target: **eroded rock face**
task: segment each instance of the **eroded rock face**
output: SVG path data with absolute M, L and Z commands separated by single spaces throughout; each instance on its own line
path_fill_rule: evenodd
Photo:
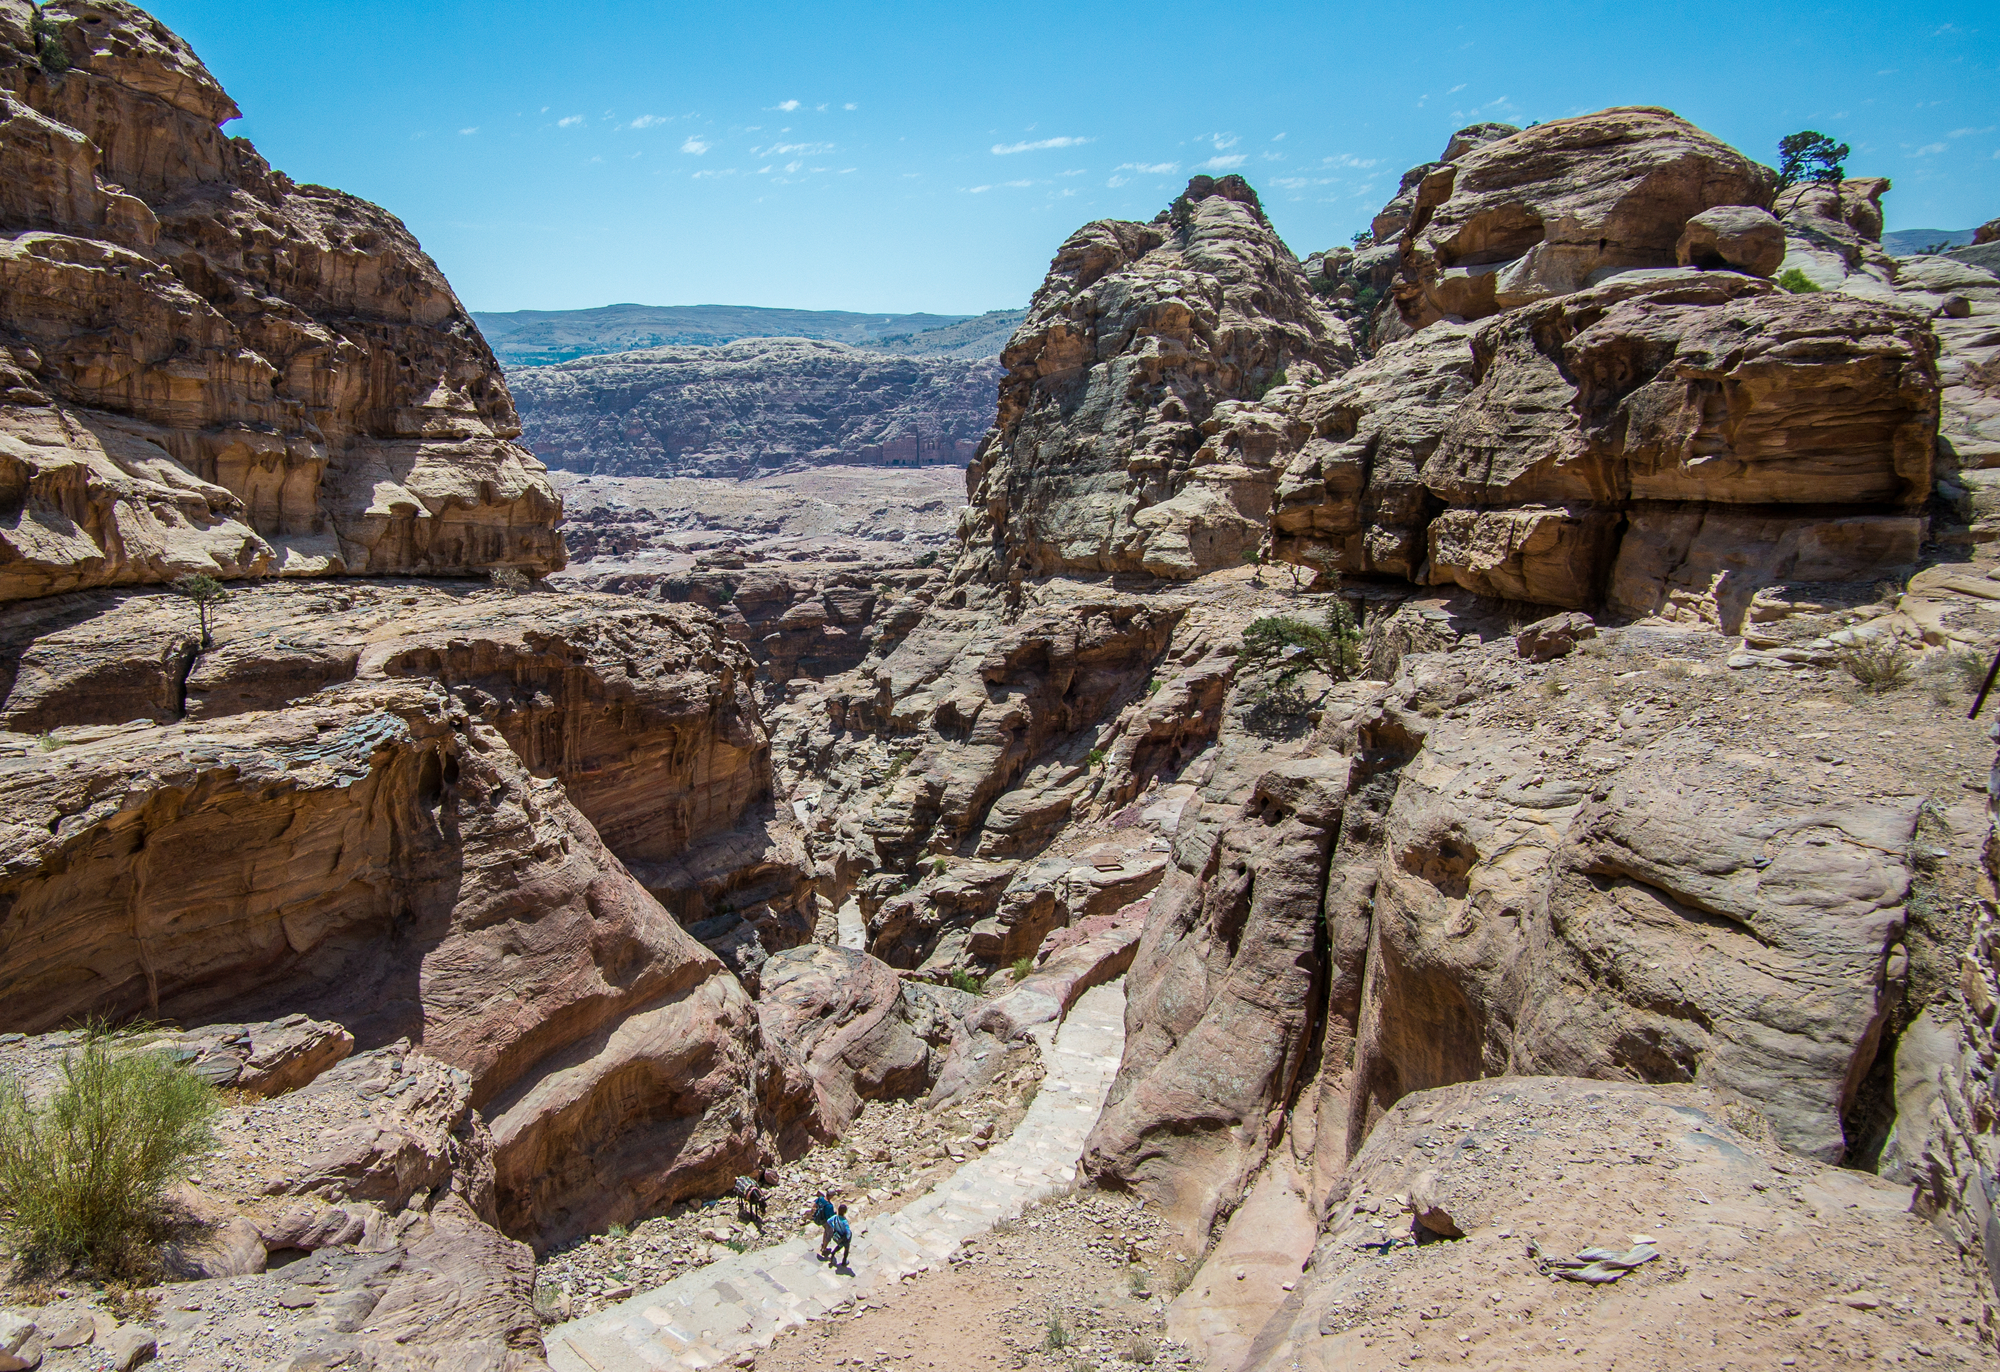
M 1753 591 L 1775 579 L 1846 581 L 1914 563 L 1923 537 L 1938 403 L 1934 343 L 1926 320 L 1906 308 L 1839 297 L 1787 295 L 1743 273 L 1685 270 L 1621 275 L 1603 286 L 1513 310 L 1478 326 L 1435 323 L 1333 381 L 1283 399 L 1281 417 L 1298 437 L 1286 460 L 1273 527 L 1278 555 L 1304 564 L 1458 585 L 1491 596 L 1584 609 L 1606 602 L 1617 614 L 1701 617 L 1734 630 Z
M 1775 175 L 1666 109 L 1627 106 L 1550 122 L 1517 133 L 1489 125 L 1456 137 L 1442 162 L 1417 172 L 1406 224 L 1378 220 L 1377 238 L 1387 229 L 1401 232 L 1402 264 L 1394 294 L 1405 325 L 1415 329 L 1444 318 L 1473 319 L 1585 288 L 1618 271 L 1672 266 L 1687 221 L 1718 206 L 1771 207 Z
M 524 597 L 352 584 L 326 589 L 260 587 L 226 605 L 218 627 L 209 717 L 55 729 L 44 747 L 20 734 L 1 763 L 9 860 L 0 903 L 1 1029 L 39 1030 L 80 1014 L 142 1014 L 196 1023 L 302 1013 L 341 1024 L 363 1049 L 406 1038 L 468 1077 L 469 1100 L 491 1122 L 500 1219 L 509 1232 L 551 1241 L 686 1194 L 705 1192 L 816 1127 L 804 1073 L 759 1037 L 749 995 L 633 874 L 645 871 L 668 900 L 787 909 L 805 879 L 796 862 L 754 859 L 785 840 L 768 807 L 769 755 L 742 654 L 705 615 L 686 607 L 639 607 L 607 597 Z M 85 595 L 71 598 L 70 688 L 37 678 L 42 718 L 96 711 Z M 266 644 L 281 654 L 354 652 L 353 677 L 330 686 L 257 669 Z M 186 611 L 169 597 L 109 593 L 97 648 L 108 656 L 127 650 L 120 626 L 147 600 L 167 633 Z M 738 859 L 703 869 L 711 885 L 677 883 L 718 848 Z M 802 941 L 805 933 L 773 919 L 773 942 Z
M 297 185 L 217 127 L 238 111 L 187 45 L 144 12 L 119 0 L 48 5 L 74 67 L 58 81 L 42 74 L 27 28 L 32 6 L 9 0 L 0 16 L 0 372 L 0 601 L 205 572 L 223 579 L 332 574 L 467 574 L 507 565 L 538 574 L 563 566 L 559 507 L 540 464 L 513 440 L 520 427 L 495 361 L 437 268 L 393 215 L 340 191 Z
M 766 1032 L 795 1050 L 827 1099 L 830 1120 L 842 1127 L 856 1115 L 863 1100 L 908 1097 L 927 1093 L 936 1081 L 954 1025 L 918 989 L 905 986 L 888 966 L 858 950 L 811 945 L 775 955 L 764 967 L 758 1010 Z
M 972 506 L 958 578 L 993 582 L 1058 573 L 1135 572 L 1181 579 L 1235 563 L 1262 538 L 1273 478 L 1268 444 L 1220 444 L 1209 421 L 1220 403 L 1261 393 L 1284 380 L 1311 381 L 1352 361 L 1346 330 L 1319 308 L 1290 252 L 1272 231 L 1247 183 L 1232 175 L 1217 181 L 1198 176 L 1171 210 L 1149 225 L 1100 220 L 1067 239 L 1006 353 L 997 420 L 967 474 Z

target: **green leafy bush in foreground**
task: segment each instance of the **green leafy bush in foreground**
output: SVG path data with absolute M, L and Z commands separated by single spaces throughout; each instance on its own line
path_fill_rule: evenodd
M 1797 267 L 1784 270 L 1774 281 L 1781 288 L 1791 293 L 1818 293 L 1822 290 Z
M 214 1142 L 211 1121 L 218 1105 L 215 1090 L 162 1053 L 116 1053 L 125 1036 L 94 1025 L 63 1066 L 63 1082 L 45 1104 L 33 1106 L 17 1079 L 0 1079 L 0 1224 L 18 1255 L 32 1268 L 61 1270 L 87 1264 L 105 1279 L 146 1275 L 152 1251 L 167 1222 L 163 1195 Z

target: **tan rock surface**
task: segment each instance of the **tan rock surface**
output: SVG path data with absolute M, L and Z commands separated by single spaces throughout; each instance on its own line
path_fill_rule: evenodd
M 1784 1153 L 1764 1133 L 1755 1109 L 1713 1091 L 1537 1077 L 1481 1082 L 1411 1095 L 1384 1120 L 1342 1180 L 1308 1267 L 1266 1325 L 1236 1334 L 1245 1369 L 1403 1367 L 1416 1355 L 1501 1369 L 1543 1368 L 1559 1362 L 1691 1367 L 1871 1367 L 1886 1359 L 1971 1369 L 1991 1356 L 1976 1342 L 1982 1304 L 1974 1274 L 1956 1261 L 1931 1228 L 1909 1214 L 1901 1187 Z M 1626 1252 L 1642 1237 L 1656 1255 L 1612 1284 L 1593 1288 L 1544 1276 L 1533 1253 L 1566 1257 L 1593 1245 Z M 1426 1192 L 1468 1237 L 1414 1242 L 1410 1202 Z M 1170 1330 L 1233 1283 L 1209 1266 L 1177 1303 Z
M 776 954 L 764 967 L 758 1012 L 766 1033 L 796 1051 L 827 1098 L 830 1120 L 841 1127 L 854 1117 L 862 1101 L 927 1094 L 943 1064 L 940 1049 L 951 1040 L 951 1026 L 915 989 L 906 989 L 892 969 L 862 951 L 812 945 Z
M 8 841 L 3 1028 L 41 1029 L 80 1013 L 166 1015 L 189 1022 L 302 1011 L 343 1025 L 365 1049 L 405 1036 L 470 1077 L 473 1103 L 493 1122 L 502 1222 L 510 1232 L 546 1237 L 628 1216 L 663 1199 L 706 1191 L 815 1126 L 804 1072 L 758 1036 L 749 996 L 613 855 L 664 861 L 712 845 L 770 844 L 768 753 L 740 653 L 700 611 L 591 597 L 509 596 L 367 585 L 254 589 L 225 605 L 212 658 L 267 689 L 251 710 L 210 719 L 54 731 L 47 747 L 21 735 L 1 762 Z M 358 661 L 354 680 L 290 701 L 291 678 L 257 673 L 259 644 L 349 645 Z M 87 642 L 75 642 L 74 700 L 90 706 Z M 117 619 L 155 595 L 100 595 Z M 45 689 L 44 710 L 66 698 Z
M 1219 403 L 1262 393 L 1283 379 L 1312 380 L 1352 360 L 1346 330 L 1318 307 L 1291 253 L 1274 234 L 1247 183 L 1230 175 L 1218 181 L 1198 176 L 1171 210 L 1149 225 L 1104 220 L 1079 229 L 1060 249 L 1024 323 L 1004 354 L 997 423 L 967 473 L 972 506 L 959 578 L 995 581 L 1062 572 L 1138 572 L 1178 579 L 1235 563 L 1261 539 L 1274 479 L 1267 450 L 1214 443 L 1209 422 Z
M 0 93 L 7 133 L 0 140 L 0 314 L 8 325 L 0 372 L 0 601 L 202 572 L 228 579 L 339 572 L 465 574 L 505 565 L 540 573 L 562 566 L 557 503 L 539 463 L 514 442 L 520 428 L 496 363 L 441 274 L 399 222 L 377 207 L 332 189 L 297 185 L 217 127 L 237 110 L 188 46 L 142 11 L 116 0 L 51 4 L 74 66 L 59 82 L 41 74 L 27 30 L 31 6 L 12 0 L 0 9 Z
M 1402 239 L 1403 263 L 1394 298 L 1408 326 L 1418 328 L 1442 318 L 1471 319 L 1585 288 L 1618 271 L 1672 266 L 1683 231 L 1690 218 L 1718 206 L 1770 207 L 1775 174 L 1665 109 L 1625 106 L 1547 123 L 1495 139 L 1457 139 L 1443 162 L 1420 179 Z

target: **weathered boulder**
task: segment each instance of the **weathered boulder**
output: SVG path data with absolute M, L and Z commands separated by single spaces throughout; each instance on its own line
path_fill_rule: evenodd
M 939 1049 L 950 1041 L 951 1030 L 887 965 L 859 950 L 810 945 L 777 954 L 765 965 L 757 1010 L 767 1034 L 796 1050 L 826 1099 L 830 1122 L 841 1128 L 855 1116 L 864 1100 L 903 1098 L 928 1093 L 943 1061 Z
M 197 571 L 226 579 L 332 574 L 467 574 L 507 565 L 539 574 L 562 566 L 559 507 L 541 465 L 513 441 L 520 426 L 493 357 L 435 265 L 393 215 L 339 191 L 296 184 L 218 126 L 238 111 L 186 43 L 123 0 L 58 0 L 44 9 L 73 65 L 59 80 L 43 74 L 28 23 L 34 7 L 11 0 L 0 12 L 0 314 L 9 327 L 0 366 L 0 602 L 91 586 L 159 582 Z
M 1735 269 L 1764 278 L 1775 274 L 1786 254 L 1784 226 L 1768 211 L 1756 206 L 1721 206 L 1690 217 L 1676 246 L 1676 263 L 1706 269 Z
M 957 581 L 1001 582 L 1062 572 L 1139 572 L 1180 579 L 1236 563 L 1263 538 L 1275 476 L 1269 438 L 1229 444 L 1215 442 L 1210 420 L 1223 402 L 1260 395 L 1284 381 L 1315 381 L 1353 358 L 1345 330 L 1318 306 L 1293 256 L 1270 227 L 1252 190 L 1240 177 L 1196 177 L 1170 210 L 1148 225 L 1102 220 L 1077 231 L 1060 248 L 1025 321 L 1004 354 L 997 421 L 967 473 L 971 504 Z
M 1403 262 L 1394 295 L 1405 325 L 1417 329 L 1443 318 L 1473 319 L 1584 288 L 1618 272 L 1675 265 L 1677 245 L 1690 218 L 1718 206 L 1770 207 L 1776 187 L 1774 174 L 1666 109 L 1625 107 L 1549 122 L 1495 139 L 1455 140 L 1446 160 L 1420 176 L 1402 239 Z
M 1565 656 L 1574 651 L 1577 644 L 1597 637 L 1597 628 L 1589 616 L 1576 612 L 1568 612 L 1537 621 L 1523 628 L 1515 637 L 1516 652 L 1530 662 L 1546 662 Z

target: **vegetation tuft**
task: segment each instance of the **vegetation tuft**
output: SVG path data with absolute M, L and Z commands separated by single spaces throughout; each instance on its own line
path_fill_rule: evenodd
M 163 1052 L 119 1052 L 131 1035 L 93 1023 L 62 1066 L 62 1082 L 44 1105 L 33 1106 L 18 1079 L 0 1079 L 0 1225 L 28 1270 L 68 1271 L 86 1265 L 103 1279 L 152 1277 L 157 1246 L 170 1222 L 164 1194 L 214 1142 L 211 1123 L 218 1106 L 216 1091 Z
M 1043 1347 L 1046 1352 L 1058 1352 L 1068 1347 L 1071 1341 L 1071 1334 L 1062 1321 L 1060 1313 L 1052 1311 L 1045 1332 Z
M 44 10 L 37 6 L 30 23 L 30 35 L 35 47 L 36 59 L 43 74 L 52 80 L 59 80 L 71 70 L 72 64 L 64 34 L 72 21 L 58 21 L 50 19 Z
M 1837 657 L 1838 665 L 1865 690 L 1878 693 L 1893 691 L 1909 683 L 1912 673 L 1910 661 L 1893 639 L 1883 636 L 1862 639 L 1841 648 Z
M 1017 982 L 1024 980 L 1033 970 L 1033 955 L 1025 955 L 1013 961 L 1011 968 L 1013 979 Z
M 983 982 L 968 969 L 960 969 L 953 972 L 950 976 L 948 984 L 954 989 L 976 995 L 983 994 Z
M 531 585 L 530 579 L 524 571 L 515 567 L 494 567 L 489 572 L 489 581 L 493 589 L 509 594 L 521 594 L 529 590 Z
M 1780 194 L 1792 185 L 1808 182 L 1826 185 L 1838 185 L 1844 178 L 1844 161 L 1850 152 L 1849 146 L 1817 131 L 1805 130 L 1780 139 Z
M 1775 284 L 1787 292 L 1798 294 L 1820 293 L 1821 289 L 1797 267 L 1785 269 L 1775 280 Z

